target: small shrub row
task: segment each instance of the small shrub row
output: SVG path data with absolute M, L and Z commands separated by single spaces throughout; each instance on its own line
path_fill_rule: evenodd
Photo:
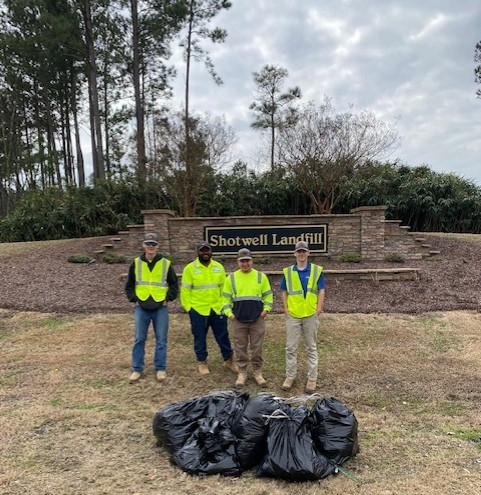
M 119 264 L 126 263 L 127 259 L 125 256 L 120 255 L 113 253 L 107 253 L 102 256 L 102 261 L 109 264 Z M 90 263 L 94 261 L 89 255 L 80 253 L 81 254 L 76 254 L 70 255 L 67 259 L 68 262 L 73 263 L 86 263 L 84 264 Z

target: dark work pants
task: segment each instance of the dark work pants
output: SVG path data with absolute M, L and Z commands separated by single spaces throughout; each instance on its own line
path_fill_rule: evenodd
M 189 312 L 192 333 L 194 337 L 194 350 L 198 361 L 205 361 L 208 356 L 207 343 L 206 338 L 209 327 L 210 327 L 219 346 L 223 359 L 226 360 L 231 357 L 233 353 L 229 337 L 227 323 L 227 318 L 223 315 L 218 315 L 212 310 L 209 316 L 204 316 L 192 309 Z

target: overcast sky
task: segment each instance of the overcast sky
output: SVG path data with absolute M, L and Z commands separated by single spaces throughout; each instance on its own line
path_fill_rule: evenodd
M 201 64 L 194 64 L 192 75 L 191 104 L 193 110 L 224 116 L 238 134 L 238 156 L 255 169 L 259 166 L 260 133 L 250 129 L 254 84 L 251 74 L 267 64 L 281 65 L 290 73 L 285 87 L 300 86 L 304 103 L 313 100 L 320 103 L 325 95 L 331 98 L 334 108 L 340 112 L 353 105 L 355 111 L 372 110 L 378 118 L 387 123 L 398 122 L 396 127 L 403 141 L 391 157 L 411 166 L 426 164 L 437 172 L 454 172 L 481 185 L 481 99 L 476 98 L 476 90 L 481 88 L 474 83 L 474 52 L 476 43 L 481 40 L 481 0 L 232 0 L 232 8 L 218 16 L 212 24 L 227 29 L 228 37 L 223 45 L 206 44 L 218 73 L 224 81 L 223 86 L 216 86 Z M 181 103 L 184 67 L 180 65 L 175 91 Z

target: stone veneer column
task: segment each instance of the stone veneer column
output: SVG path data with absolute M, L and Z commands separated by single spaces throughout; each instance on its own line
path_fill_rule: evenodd
M 153 210 L 142 210 L 141 213 L 144 219 L 144 226 L 145 232 L 155 232 L 159 237 L 160 251 L 163 253 L 171 253 L 169 226 L 169 219 L 176 215 L 173 211 L 166 209 L 157 209 Z
M 363 260 L 382 260 L 385 254 L 384 250 L 385 246 L 384 242 L 385 230 L 385 214 L 386 206 L 363 206 L 351 210 L 351 213 L 361 215 L 360 243 L 361 247 L 361 256 Z

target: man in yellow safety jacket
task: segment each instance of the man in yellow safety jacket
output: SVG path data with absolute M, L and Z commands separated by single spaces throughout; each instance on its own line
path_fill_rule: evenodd
M 223 301 L 222 296 L 222 291 L 226 275 L 222 264 L 212 259 L 212 249 L 208 242 L 203 241 L 197 245 L 197 259 L 186 265 L 182 273 L 181 288 L 181 305 L 189 315 L 191 324 L 191 329 L 194 339 L 194 349 L 197 360 L 199 373 L 205 375 L 210 372 L 207 361 L 208 356 L 207 343 L 207 333 L 210 326 L 222 355 L 225 368 L 237 373 L 237 367 L 234 362 L 232 349 L 228 332 L 227 318 L 222 312 Z
M 134 309 L 135 338 L 132 353 L 132 365 L 133 371 L 130 377 L 130 383 L 136 382 L 144 376 L 144 364 L 145 346 L 150 322 L 152 322 L 155 336 L 154 366 L 157 380 L 161 382 L 165 380 L 166 376 L 167 342 L 168 330 L 168 315 L 167 302 L 172 301 L 178 296 L 178 283 L 176 274 L 171 265 L 170 261 L 158 253 L 159 246 L 158 237 L 155 233 L 146 233 L 143 239 L 144 254 L 134 260 L 130 268 L 125 286 L 125 290 L 128 300 L 136 304 Z
M 237 261 L 239 269 L 227 277 L 224 286 L 224 312 L 232 321 L 234 333 L 234 347 L 239 374 L 235 385 L 238 389 L 244 387 L 247 377 L 247 369 L 249 362 L 248 347 L 250 346 L 254 381 L 263 388 L 268 384 L 262 374 L 263 357 L 262 350 L 265 333 L 265 318 L 273 306 L 273 295 L 269 280 L 265 274 L 253 268 L 253 259 L 250 249 L 243 248 L 238 251 Z
M 296 244 L 294 254 L 296 258 L 296 264 L 283 269 L 283 277 L 280 284 L 281 295 L 286 317 L 286 378 L 281 388 L 288 391 L 292 388 L 297 372 L 297 353 L 299 341 L 302 335 L 305 343 L 308 362 L 308 370 L 307 383 L 305 389 L 306 393 L 314 393 L 317 386 L 318 364 L 317 337 L 318 321 L 319 315 L 323 312 L 325 293 L 323 267 L 309 262 L 309 247 L 306 242 L 301 241 Z

